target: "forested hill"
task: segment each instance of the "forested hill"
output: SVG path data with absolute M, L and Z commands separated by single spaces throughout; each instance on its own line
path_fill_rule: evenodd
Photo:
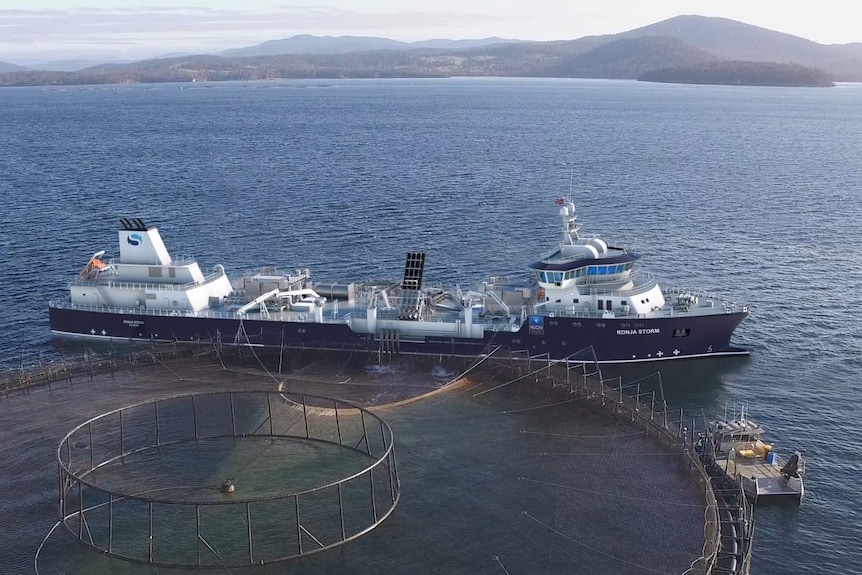
M 385 49 L 333 53 L 337 46 L 344 48 L 346 40 L 321 38 L 279 44 L 285 46 L 309 45 L 325 53 L 289 53 L 245 56 L 197 55 L 94 66 L 73 72 L 54 72 L 31 70 L 0 73 L 0 86 L 173 82 L 299 78 L 383 78 L 406 77 L 497 76 L 634 79 L 677 78 L 688 82 L 686 74 L 698 74 L 698 78 L 734 84 L 825 85 L 833 81 L 862 81 L 862 45 L 825 46 L 801 38 L 721 18 L 682 16 L 620 34 L 588 37 L 568 41 L 495 43 L 498 39 L 486 39 L 482 45 L 437 42 L 450 48 L 402 47 L 393 42 L 362 44 L 395 46 Z M 257 49 L 230 52 L 246 54 L 273 50 L 272 41 Z M 790 64 L 803 65 L 804 69 L 782 67 Z M 650 73 L 661 70 L 660 76 Z
M 633 79 L 654 68 L 697 64 L 715 59 L 711 55 L 671 38 L 647 37 L 621 40 L 601 44 L 594 49 L 586 49 L 577 42 L 525 43 L 465 50 L 387 50 L 338 54 L 287 54 L 272 56 L 244 57 L 197 56 L 151 60 L 127 64 L 99 65 L 75 72 L 48 72 L 28 71 L 0 75 L 0 85 L 136 83 L 274 79 L 279 78 L 371 78 L 481 76 L 579 77 Z
M 829 75 L 821 70 L 796 64 L 784 64 L 744 61 L 712 61 L 696 65 L 680 66 L 647 71 L 638 78 L 642 81 L 699 84 L 767 86 L 830 87 L 834 85 Z
M 823 69 L 836 81 L 862 81 L 862 43 L 824 45 L 800 37 L 724 18 L 695 16 L 680 16 L 616 35 L 620 37 L 662 36 L 674 37 L 685 43 L 705 51 L 723 60 L 792 63 Z

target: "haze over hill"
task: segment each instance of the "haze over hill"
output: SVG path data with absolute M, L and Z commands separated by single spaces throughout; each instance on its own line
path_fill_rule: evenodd
M 862 81 L 862 45 L 824 45 L 801 38 L 722 18 L 681 16 L 623 33 L 552 42 L 507 41 L 497 38 L 466 41 L 438 41 L 408 44 L 383 38 L 297 36 L 213 55 L 186 56 L 90 67 L 73 73 L 15 72 L 0 75 L 1 85 L 236 80 L 251 80 L 281 78 L 340 78 L 479 76 L 521 76 L 634 79 L 658 69 L 682 71 L 693 71 L 711 62 L 726 61 L 738 64 L 709 67 L 727 74 L 733 66 L 744 66 L 746 79 L 763 70 L 779 85 L 827 85 L 832 81 Z M 745 61 L 771 64 L 765 67 L 743 65 Z M 701 79 L 716 76 L 700 74 Z
M 8 62 L 0 61 L 0 73 L 27 70 L 28 68 L 19 65 L 13 64 Z
M 255 46 L 225 50 L 215 55 L 233 57 L 264 56 L 286 54 L 333 54 L 363 51 L 421 48 L 434 49 L 465 49 L 488 45 L 521 42 L 521 40 L 494 38 L 455 40 L 439 39 L 412 42 L 404 42 L 378 37 L 344 36 L 316 36 L 304 34 L 283 39 L 268 41 Z
M 821 68 L 830 73 L 835 80 L 859 80 L 862 76 L 862 43 L 825 45 L 803 38 L 723 18 L 694 16 L 680 16 L 616 35 L 617 38 L 656 36 L 663 36 L 676 38 L 685 43 L 727 60 L 792 63 Z

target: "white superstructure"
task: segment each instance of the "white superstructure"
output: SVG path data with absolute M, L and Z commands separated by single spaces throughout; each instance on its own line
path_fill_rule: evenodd
M 631 315 L 644 317 L 663 308 L 666 302 L 661 289 L 657 282 L 645 274 L 635 271 L 634 263 L 639 257 L 622 248 L 610 247 L 600 238 L 580 238 L 574 203 L 570 201 L 556 200 L 560 207 L 559 214 L 563 225 L 561 241 L 556 248 L 545 253 L 531 267 L 535 272 L 540 289 L 537 298 L 539 307 L 544 307 L 548 312 L 569 313 L 600 313 L 606 317 L 626 316 Z
M 123 218 L 121 222 L 123 226 L 119 231 L 120 258 L 106 263 L 99 259 L 105 252 L 99 252 L 93 256 L 70 287 L 71 303 L 78 305 L 165 311 L 199 311 L 221 305 L 232 290 L 231 284 L 222 267 L 218 265 L 210 275 L 205 276 L 195 259 L 175 259 L 171 257 L 156 227 L 148 227 L 139 219 L 130 220 Z

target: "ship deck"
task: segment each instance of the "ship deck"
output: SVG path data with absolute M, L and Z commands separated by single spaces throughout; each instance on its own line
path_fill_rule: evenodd
M 644 314 L 605 312 L 588 312 L 529 307 L 526 314 L 536 316 L 585 319 L 614 319 L 647 320 L 688 316 L 695 317 L 727 314 L 745 312 L 747 308 L 731 302 L 720 302 L 727 305 L 704 306 L 682 309 L 667 305 L 660 309 Z M 167 310 L 75 304 L 68 301 L 49 301 L 49 307 L 135 315 L 168 316 L 187 316 L 220 319 L 237 319 L 238 305 L 221 306 L 197 311 Z M 322 323 L 347 323 L 351 317 L 365 317 L 366 310 L 360 306 L 341 301 L 336 305 L 330 300 L 323 307 Z M 289 310 L 269 310 L 265 313 L 251 311 L 244 313 L 243 318 L 265 321 L 292 322 L 314 321 L 312 312 Z M 462 321 L 457 311 L 443 310 L 434 310 L 424 316 L 425 321 L 450 322 Z M 480 315 L 474 311 L 474 324 L 485 323 L 491 327 L 498 326 L 506 316 L 499 314 Z M 398 312 L 396 308 L 380 311 L 380 318 L 395 319 Z M 513 310 L 512 317 L 521 315 Z
M 786 480 L 781 474 L 779 465 L 771 464 L 760 458 L 745 458 L 738 456 L 734 458 L 717 459 L 716 464 L 730 477 L 740 477 L 753 483 L 756 487 L 756 493 L 752 492 L 758 499 L 764 497 L 801 497 L 800 492 L 791 488 Z

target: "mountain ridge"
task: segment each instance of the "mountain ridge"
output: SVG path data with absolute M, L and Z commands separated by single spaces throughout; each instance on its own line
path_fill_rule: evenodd
M 842 76 L 853 74 L 857 79 L 862 78 L 862 44 L 855 50 L 852 44 L 821 44 L 808 39 L 725 18 L 687 15 L 675 17 L 622 33 L 616 36 L 623 37 L 663 35 L 677 38 L 688 44 L 727 60 L 742 61 L 792 63 L 823 68 L 840 80 Z M 842 46 L 851 46 L 844 51 Z
M 462 49 L 497 44 L 526 42 L 521 40 L 492 37 L 477 39 L 452 40 L 446 39 L 434 39 L 411 42 L 404 42 L 381 37 L 359 36 L 346 35 L 342 36 L 318 36 L 307 34 L 301 34 L 286 38 L 267 41 L 253 46 L 223 50 L 213 54 L 218 56 L 233 57 L 266 56 L 288 54 L 336 54 L 360 51 L 371 51 L 391 49 Z
M 4 61 L 0 61 L 0 73 L 12 72 L 19 71 L 24 71 L 30 69 L 25 66 L 23 66 Z
M 468 41 L 439 41 L 455 48 L 441 48 L 422 43 L 393 48 L 403 43 L 394 40 L 356 36 L 322 37 L 303 35 L 293 38 L 293 47 L 328 44 L 327 52 L 294 52 L 265 55 L 227 56 L 223 53 L 152 59 L 132 63 L 100 65 L 73 72 L 50 72 L 22 71 L 0 74 L 0 85 L 71 84 L 238 80 L 254 80 L 284 78 L 369 78 L 475 76 L 520 76 L 629 79 L 648 78 L 645 74 L 653 70 L 693 71 L 712 61 L 734 62 L 748 74 L 758 70 L 767 71 L 785 85 L 796 77 L 823 77 L 838 81 L 862 81 L 862 44 L 824 45 L 799 37 L 723 18 L 696 16 L 679 16 L 622 33 L 546 42 L 503 41 L 493 38 Z M 250 48 L 263 50 L 284 49 L 277 39 Z M 386 46 L 371 50 L 334 51 L 360 45 L 365 46 Z M 767 67 L 743 66 L 746 61 L 775 64 Z M 790 65 L 800 65 L 813 70 L 801 74 Z M 727 66 L 715 68 L 727 72 Z

